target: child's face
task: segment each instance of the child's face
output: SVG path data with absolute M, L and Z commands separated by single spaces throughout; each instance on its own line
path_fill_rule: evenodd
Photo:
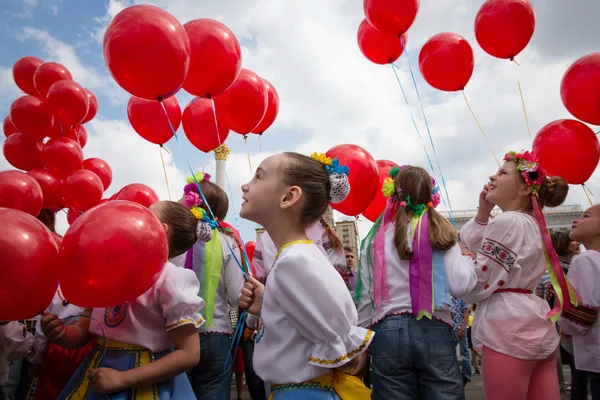
M 279 211 L 280 207 L 280 201 L 285 192 L 285 186 L 282 181 L 279 170 L 284 158 L 280 153 L 267 158 L 259 165 L 254 176 L 251 181 L 242 186 L 243 195 L 242 197 L 243 201 L 240 212 L 241 217 L 264 225 L 263 221 L 273 218 L 273 213 Z
M 517 169 L 517 165 L 513 162 L 510 161 L 503 164 L 499 169 L 495 175 L 490 176 L 489 188 L 486 200 L 498 206 L 502 209 L 514 202 L 518 197 L 531 195 L 531 188 L 528 187 L 520 182 L 518 174 L 521 174 Z
M 574 221 L 573 220 L 572 230 L 570 234 L 570 238 L 575 241 L 582 242 L 585 246 L 585 243 L 596 238 L 596 237 L 600 236 L 600 205 L 596 205 L 586 210 L 580 218 Z

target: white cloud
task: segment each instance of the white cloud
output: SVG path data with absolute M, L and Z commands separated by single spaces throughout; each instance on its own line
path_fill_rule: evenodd
M 97 41 L 98 43 L 102 43 L 107 26 L 117 14 L 131 3 L 127 0 L 110 0 L 106 6 L 106 14 L 101 17 L 95 17 L 94 21 L 100 26 L 91 33 L 91 37 Z

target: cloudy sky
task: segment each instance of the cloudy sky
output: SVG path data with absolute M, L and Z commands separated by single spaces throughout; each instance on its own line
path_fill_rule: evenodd
M 102 37 L 107 24 L 121 9 L 134 2 L 155 4 L 169 11 L 182 23 L 198 18 L 214 18 L 226 24 L 237 36 L 243 46 L 243 65 L 272 82 L 280 95 L 280 113 L 274 125 L 262 136 L 262 153 L 256 136 L 248 137 L 248 148 L 254 168 L 266 156 L 280 151 L 323 152 L 337 144 L 352 143 L 363 146 L 377 159 L 389 159 L 401 164 L 427 165 L 426 157 L 410 117 L 411 111 L 425 140 L 427 133 L 409 73 L 409 63 L 415 73 L 432 136 L 447 184 L 452 206 L 455 210 L 476 208 L 479 189 L 497 166 L 460 93 L 439 92 L 428 86 L 419 76 L 417 62 L 419 49 L 428 38 L 439 32 L 450 31 L 464 36 L 471 44 L 475 53 L 475 72 L 466 89 L 469 100 L 489 138 L 489 144 L 500 157 L 509 149 L 528 149 L 531 145 L 517 88 L 517 73 L 523 88 L 532 135 L 551 120 L 571 117 L 560 102 L 559 89 L 561 77 L 570 64 L 585 54 L 599 51 L 597 17 L 600 13 L 600 2 L 593 0 L 563 1 L 533 0 L 537 16 L 536 30 L 530 44 L 518 58 L 520 67 L 485 54 L 475 42 L 473 28 L 474 17 L 483 0 L 422 0 L 419 14 L 408 34 L 408 53 L 397 62 L 410 105 L 409 112 L 390 66 L 373 65 L 361 55 L 356 42 L 356 30 L 364 17 L 361 0 L 250 1 L 238 0 L 201 1 L 193 0 L 3 0 L 0 6 L 0 117 L 7 115 L 11 102 L 20 95 L 12 80 L 11 67 L 18 58 L 32 54 L 48 61 L 57 61 L 68 67 L 77 81 L 97 94 L 100 108 L 98 116 L 88 124 L 89 141 L 84 151 L 86 157 L 101 157 L 113 167 L 114 179 L 107 196 L 129 183 L 140 182 L 151 186 L 165 200 L 168 196 L 161 165 L 158 147 L 145 141 L 132 130 L 126 116 L 127 93 L 116 85 L 108 73 L 102 55 Z M 214 172 L 213 155 L 200 152 L 188 144 L 180 128 L 184 144 L 183 152 L 174 140 L 168 143 L 167 168 L 172 197 L 178 197 L 189 172 L 183 153 L 187 156 L 193 168 Z M 243 136 L 232 133 L 226 142 L 232 151 L 227 163 L 232 202 L 238 212 L 241 198 L 240 184 L 251 178 Z M 588 204 L 581 187 L 572 187 L 566 204 Z M 240 221 L 244 240 L 254 240 L 254 223 Z M 589 183 L 592 192 L 600 197 L 600 175 L 594 174 Z M 192 97 L 180 91 L 177 96 L 183 108 Z M 359 223 L 362 237 L 371 224 L 364 221 Z M 0 154 L 0 170 L 12 168 Z M 63 214 L 60 219 L 59 230 L 65 232 L 67 225 Z M 230 208 L 228 222 L 235 224 L 234 214 Z

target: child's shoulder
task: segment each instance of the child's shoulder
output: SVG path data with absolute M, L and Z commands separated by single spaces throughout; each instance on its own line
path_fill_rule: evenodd
M 586 250 L 573 258 L 571 265 L 572 266 L 574 265 L 587 264 L 595 266 L 600 269 L 600 252 L 593 250 Z

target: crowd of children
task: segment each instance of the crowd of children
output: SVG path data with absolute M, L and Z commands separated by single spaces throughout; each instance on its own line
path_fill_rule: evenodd
M 594 400 L 600 399 L 600 255 L 600 206 L 591 207 L 574 223 L 570 238 L 562 239 L 568 250 L 572 240 L 581 243 L 587 250 L 573 258 L 577 250 L 564 251 L 557 234 L 550 238 L 542 210 L 563 203 L 569 187 L 561 177 L 547 177 L 532 154 L 510 152 L 480 192 L 478 214 L 460 230 L 460 243 L 456 229 L 435 210 L 441 198 L 435 181 L 423 168 L 407 165 L 392 169 L 382 188 L 387 206 L 361 245 L 358 275 L 352 271 L 353 257 L 322 217 L 329 204 L 342 202 L 350 191 L 348 176 L 352 171 L 324 155 L 307 156 L 289 152 L 270 156 L 261 163 L 251 181 L 242 186 L 243 198 L 240 216 L 263 226 L 266 231 L 257 241 L 251 276 L 239 240 L 220 223 L 228 213 L 229 201 L 224 191 L 202 173 L 189 179 L 180 202 L 160 201 L 149 207 L 163 226 L 169 245 L 169 258 L 158 280 L 146 293 L 132 301 L 104 309 L 81 309 L 68 303 L 59 290 L 40 320 L 34 337 L 16 322 L 0 322 L 0 384 L 7 376 L 7 362 L 23 356 L 39 368 L 35 399 L 229 399 L 231 374 L 223 371 L 232 351 L 230 308 L 247 310 L 246 333 L 241 343 L 247 382 L 253 399 L 465 399 L 464 385 L 471 379 L 469 347 L 480 353 L 486 399 L 560 399 L 557 365 L 558 348 L 571 348 L 573 379 L 578 375 L 577 396 L 587 396 L 588 383 Z M 467 304 L 477 304 L 476 317 L 472 319 Z M 370 381 L 361 378 L 373 363 Z M 461 346 L 462 369 L 455 352 Z M 503 211 L 491 218 L 495 206 Z

